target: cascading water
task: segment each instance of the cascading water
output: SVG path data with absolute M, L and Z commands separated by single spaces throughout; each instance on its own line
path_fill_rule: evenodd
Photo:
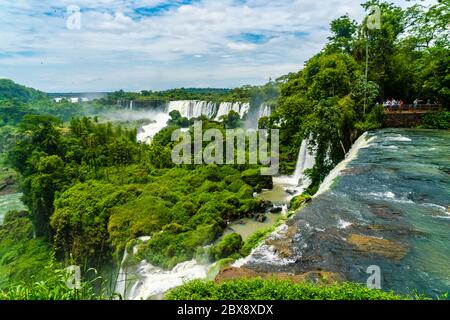
M 298 157 L 294 174 L 291 176 L 283 176 L 274 178 L 274 184 L 289 188 L 293 187 L 296 189 L 295 194 L 300 194 L 308 187 L 311 182 L 309 178 L 305 174 L 305 170 L 313 168 L 315 164 L 315 152 L 310 152 L 309 148 L 310 140 L 305 138 L 302 142 Z
M 355 142 L 343 161 L 338 164 L 328 175 L 324 180 L 320 186 L 318 191 L 316 192 L 315 197 L 316 197 L 323 193 L 329 189 L 333 182 L 346 167 L 350 162 L 356 158 L 360 149 L 366 148 L 370 146 L 370 143 L 376 138 L 372 137 L 369 139 L 367 138 L 368 134 L 367 132 L 360 136 L 358 140 Z
M 144 260 L 137 265 L 129 266 L 127 264 L 129 253 L 125 250 L 115 288 L 115 292 L 121 295 L 122 299 L 132 300 L 162 299 L 165 293 L 171 289 L 181 285 L 186 282 L 197 279 L 206 279 L 210 270 L 215 264 L 203 263 L 194 260 L 188 261 L 178 264 L 171 270 L 166 270 L 156 267 Z M 137 254 L 139 249 L 138 244 L 132 248 L 132 255 Z M 142 237 L 137 240 L 144 243 L 151 239 L 149 237 Z M 213 272 L 211 276 L 216 276 Z
M 149 143 L 156 133 L 163 129 L 167 124 L 167 122 L 170 118 L 169 114 L 173 111 L 178 111 L 184 117 L 190 119 L 205 116 L 219 122 L 221 117 L 229 114 L 230 111 L 236 111 L 241 117 L 243 117 L 250 112 L 250 103 L 234 102 L 223 102 L 219 104 L 213 102 L 190 100 L 182 100 L 178 101 L 172 101 L 168 102 L 163 112 L 153 113 L 150 119 L 154 122 L 139 129 L 137 140 L 145 143 Z M 264 116 L 269 116 L 271 112 L 271 108 L 264 104 L 259 107 L 259 117 Z M 128 108 L 132 110 L 134 103 L 132 100 Z M 124 100 L 117 103 L 123 104 Z
M 238 113 L 241 117 L 241 118 L 246 114 L 247 114 L 250 109 L 250 105 L 249 103 L 231 102 L 222 102 L 224 103 L 220 103 L 215 120 L 220 122 L 220 118 L 229 114 L 229 112 L 234 111 Z
M 260 107 L 258 114 L 258 120 L 264 117 L 268 117 L 270 116 L 272 112 L 271 107 L 266 104 L 262 104 Z
M 203 115 L 209 118 L 213 118 L 217 111 L 217 105 L 212 102 L 203 101 L 185 100 L 179 101 L 173 101 L 169 102 L 166 109 L 168 113 L 175 111 L 179 111 L 182 116 L 190 119 L 193 118 L 197 118 Z
M 166 126 L 168 121 L 171 117 L 166 113 L 159 112 L 151 116 L 151 118 L 153 122 L 147 125 L 142 127 L 138 130 L 137 137 L 137 141 L 144 143 L 150 143 L 154 136 L 159 132 Z

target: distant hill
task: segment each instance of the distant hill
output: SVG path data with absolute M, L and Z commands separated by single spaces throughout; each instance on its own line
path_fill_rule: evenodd
M 26 103 L 32 101 L 49 98 L 48 95 L 40 91 L 20 85 L 11 80 L 7 79 L 0 79 L 0 100 L 8 100 L 18 102 Z

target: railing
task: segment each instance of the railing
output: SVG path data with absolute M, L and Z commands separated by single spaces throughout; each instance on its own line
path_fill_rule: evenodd
M 396 106 L 385 106 L 385 109 L 386 113 L 424 113 L 434 111 L 439 111 L 442 109 L 442 105 L 436 104 L 416 104 L 418 105 L 410 104 L 405 104 L 401 106 L 400 105 Z

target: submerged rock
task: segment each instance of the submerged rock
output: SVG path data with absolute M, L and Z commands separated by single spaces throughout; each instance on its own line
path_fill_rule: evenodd
M 282 212 L 283 208 L 281 207 L 275 207 L 271 209 L 270 212 L 270 213 L 277 214 Z
M 265 212 L 273 208 L 274 206 L 272 202 L 267 200 L 263 200 L 262 202 L 261 200 L 260 206 L 260 210 L 263 212 Z
M 285 189 L 285 192 L 290 195 L 292 196 L 296 194 L 296 191 L 294 190 L 289 189 Z
M 311 282 L 325 284 L 332 284 L 336 282 L 341 282 L 345 280 L 342 275 L 338 273 L 326 271 L 319 270 L 315 271 L 311 271 L 304 273 L 299 274 L 278 272 L 277 273 L 267 272 L 261 272 L 250 269 L 243 267 L 239 268 L 233 267 L 228 267 L 221 270 L 214 280 L 217 282 L 221 282 L 234 279 L 246 279 L 257 278 L 268 279 L 287 280 L 295 282 Z
M 261 223 L 265 222 L 267 219 L 266 215 L 264 214 L 259 214 L 255 216 L 255 220 Z
M 401 260 L 407 253 L 409 251 L 405 245 L 389 240 L 383 239 L 367 236 L 355 234 L 351 234 L 346 241 L 355 246 L 357 250 L 366 253 L 370 253 L 383 256 L 397 261 Z
M 274 251 L 279 257 L 284 258 L 288 258 L 294 256 L 295 253 L 292 246 L 293 242 L 294 241 L 290 238 L 279 238 L 275 239 L 270 239 L 266 241 L 266 243 L 274 248 Z

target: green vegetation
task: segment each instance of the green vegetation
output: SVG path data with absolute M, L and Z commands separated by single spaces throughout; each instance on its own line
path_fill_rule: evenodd
M 414 297 L 398 295 L 392 292 L 385 292 L 376 290 L 372 290 L 360 284 L 348 283 L 329 285 L 321 285 L 310 283 L 295 283 L 285 280 L 265 280 L 256 278 L 254 279 L 224 281 L 220 283 L 216 283 L 211 281 L 202 281 L 196 280 L 183 285 L 170 291 L 165 298 L 169 300 L 409 300 Z M 424 299 L 425 297 L 420 296 L 413 298 L 420 299 Z
M 99 293 L 95 291 L 95 287 L 99 282 L 102 287 L 102 280 L 99 276 L 90 281 L 81 281 L 80 286 L 77 288 L 72 289 L 66 284 L 71 280 L 69 272 L 63 269 L 59 269 L 51 262 L 43 267 L 42 272 L 46 276 L 37 282 L 37 280 L 26 283 L 17 284 L 9 286 L 7 290 L 0 290 L 0 300 L 94 300 L 109 299 L 113 297 L 106 292 Z
M 310 201 L 311 201 L 312 196 L 304 192 L 304 194 L 297 196 L 291 199 L 290 204 L 290 210 L 294 210 L 292 211 L 298 210 L 301 206 Z
M 423 118 L 421 122 L 421 128 L 430 129 L 450 129 L 450 111 L 443 111 L 439 113 L 432 113 L 426 114 Z
M 239 251 L 243 245 L 242 237 L 236 233 L 232 233 L 223 237 L 218 244 L 215 245 L 211 250 L 216 260 L 224 259 Z
M 18 127 L 19 141 L 11 149 L 8 156 L 10 164 L 22 174 L 23 201 L 30 208 L 34 229 L 38 238 L 52 245 L 57 258 L 61 261 L 81 265 L 86 269 L 90 267 L 98 268 L 112 261 L 119 262 L 128 242 L 142 236 L 152 236 L 151 240 L 142 245 L 139 258 L 146 259 L 155 265 L 170 268 L 179 263 L 194 257 L 198 248 L 212 243 L 220 237 L 229 221 L 258 213 L 260 201 L 253 198 L 253 192 L 272 185 L 271 177 L 260 177 L 258 168 L 249 170 L 247 166 L 193 166 L 187 165 L 175 167 L 170 158 L 172 131 L 180 127 L 171 125 L 157 134 L 150 145 L 136 143 L 136 130 L 125 130 L 121 126 L 115 127 L 108 123 L 100 124 L 87 118 L 72 119 L 68 126 L 49 116 L 26 115 Z M 203 129 L 214 128 L 225 131 L 225 125 L 205 120 Z M 221 247 L 216 254 L 218 258 L 223 258 L 230 250 Z M 174 114 L 171 121 L 175 121 L 178 115 Z
M 217 103 L 224 102 L 249 102 L 251 95 L 251 90 L 254 88 L 250 86 L 245 86 L 245 87 L 233 89 L 194 89 L 184 88 L 155 92 L 148 90 L 144 90 L 139 93 L 135 93 L 120 91 L 109 94 L 105 100 L 105 103 L 114 104 L 118 101 L 122 100 L 129 101 L 133 101 L 139 104 L 143 104 L 147 106 L 154 106 L 156 109 L 160 104 L 171 101 L 186 100 L 196 100 L 209 101 Z
M 33 238 L 33 230 L 31 220 L 26 212 L 9 212 L 4 219 L 3 225 L 0 226 L 0 289 L 23 281 L 42 280 L 46 278 L 47 274 L 45 268 L 52 259 L 52 254 L 49 246 L 43 240 Z
M 151 235 L 152 239 L 140 247 L 140 252 L 138 256 L 156 265 L 170 268 L 179 263 L 193 258 L 198 248 L 210 244 L 220 237 L 228 221 L 235 220 L 253 212 L 253 207 L 244 207 L 240 204 L 250 201 L 258 202 L 250 194 L 239 198 L 238 194 L 241 188 L 236 188 L 237 181 L 245 185 L 240 178 L 240 172 L 234 168 L 211 165 L 192 170 L 177 168 L 172 169 L 145 186 L 139 198 L 113 209 L 108 227 L 112 243 L 118 252 L 122 251 L 129 240 L 142 236 Z

